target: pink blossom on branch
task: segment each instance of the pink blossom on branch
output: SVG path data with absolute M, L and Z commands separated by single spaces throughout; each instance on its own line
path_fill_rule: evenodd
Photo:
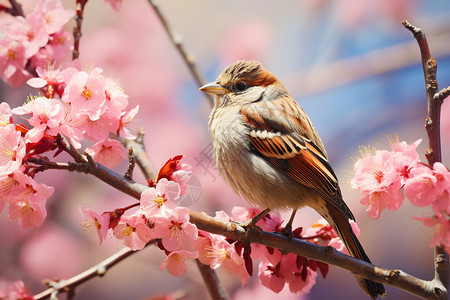
M 19 171 L 17 171 L 12 174 L 18 185 L 9 194 L 7 201 L 10 203 L 9 212 L 10 219 L 17 222 L 24 228 L 28 228 L 32 226 L 41 226 L 45 219 L 47 214 L 45 206 L 47 200 L 54 192 L 54 187 L 48 187 L 47 185 L 38 183 L 35 180 Z
M 392 152 L 378 150 L 372 151 L 365 148 L 361 151 L 362 157 L 355 162 L 354 167 L 355 176 L 351 181 L 352 188 L 360 190 L 362 197 L 361 204 L 368 206 L 366 210 L 370 217 L 375 218 L 379 218 L 383 209 L 396 210 L 403 204 L 404 197 L 400 189 L 409 177 L 411 170 L 418 164 L 419 158 L 416 149 L 421 140 L 409 145 L 405 142 L 398 143 L 398 140 L 391 143 Z
M 411 171 L 412 178 L 408 179 L 405 184 L 404 188 L 406 197 L 410 200 L 413 205 L 421 207 L 424 207 L 432 204 L 443 191 L 443 185 L 438 186 L 436 177 L 433 173 L 433 170 L 426 166 L 418 166 Z
M 139 110 L 139 105 L 137 105 L 137 106 L 131 109 L 122 112 L 120 116 L 119 122 L 119 126 L 116 133 L 117 135 L 127 139 L 132 139 L 136 138 L 136 137 L 135 133 L 130 130 L 129 127 Z
M 161 167 L 157 176 L 156 183 L 161 179 L 165 178 L 170 181 L 174 181 L 179 184 L 180 190 L 178 196 L 182 195 L 186 192 L 187 188 L 187 183 L 191 176 L 192 170 L 192 166 L 181 162 L 183 155 L 178 155 L 171 158 Z
M 24 69 L 27 62 L 27 59 L 24 45 L 17 41 L 4 38 L 0 40 L 0 75 L 6 82 L 14 87 L 18 87 L 25 82 L 26 78 L 30 76 L 28 72 Z
M 39 15 L 43 17 L 44 21 L 44 26 L 48 34 L 52 34 L 58 32 L 75 14 L 74 10 L 68 10 L 64 9 L 62 2 L 59 0 L 39 0 L 34 10 L 30 15 Z
M 12 115 L 12 111 L 8 103 L 6 102 L 1 102 L 0 105 L 0 127 L 3 127 L 8 125 L 12 123 L 13 122 Z
M 59 132 L 58 128 L 62 122 L 65 114 L 63 102 L 55 99 L 50 99 L 43 97 L 39 97 L 34 99 L 33 99 L 22 106 L 12 110 L 13 114 L 20 115 L 31 114 L 31 116 L 28 120 L 29 124 L 34 127 L 26 133 L 26 138 L 25 136 L 27 142 L 35 143 L 39 142 L 44 135 L 46 133 L 52 136 L 56 136 Z
M 414 217 L 415 220 L 422 221 L 425 226 L 430 228 L 433 235 L 429 245 L 433 247 L 439 244 L 443 244 L 446 248 L 446 252 L 450 250 L 450 220 L 448 215 L 442 214 L 438 216 L 437 215 L 430 217 Z
M 105 112 L 106 108 L 105 104 L 106 98 L 105 92 L 106 90 L 106 79 L 100 74 L 104 71 L 99 68 L 95 68 L 88 73 L 84 71 L 77 72 L 69 81 L 62 97 L 63 101 L 72 105 L 73 109 L 79 113 L 82 113 L 89 116 L 90 120 L 94 121 L 100 118 L 101 115 Z
M 123 145 L 117 140 L 107 138 L 106 140 L 100 141 L 96 143 L 91 147 L 85 150 L 92 156 L 95 161 L 109 168 L 113 168 L 119 165 L 122 161 L 122 160 L 127 158 L 127 151 Z
M 198 258 L 199 255 L 197 251 L 192 252 L 183 250 L 176 251 L 170 252 L 164 260 L 159 267 L 161 271 L 167 268 L 167 271 L 173 276 L 177 277 L 182 275 L 187 272 L 187 261 Z
M 98 235 L 100 245 L 104 241 L 107 235 L 109 227 L 110 221 L 110 215 L 107 213 L 101 214 L 101 215 L 86 207 L 80 207 L 80 212 L 86 220 L 80 224 L 85 232 L 96 231 Z
M 114 236 L 118 239 L 123 240 L 126 246 L 133 250 L 142 250 L 148 241 L 155 237 L 153 230 L 149 227 L 149 222 L 144 215 L 135 214 L 130 216 L 122 216 L 119 223 L 113 230 Z
M 196 226 L 189 222 L 189 213 L 187 209 L 183 207 L 178 207 L 172 210 L 168 216 L 155 216 L 153 219 L 155 224 L 154 231 L 156 237 L 161 239 L 162 244 L 167 251 L 176 251 L 184 249 L 187 250 L 195 248 L 195 241 L 198 236 L 198 230 Z
M 14 124 L 10 124 L 3 127 L 0 125 L 0 176 L 5 176 L 12 173 L 17 170 L 21 167 L 23 158 L 24 158 L 26 153 L 25 144 L 21 136 L 20 132 L 16 131 Z
M 156 186 L 145 190 L 141 195 L 140 202 L 140 211 L 148 217 L 151 217 L 157 215 L 168 217 L 171 213 L 171 211 L 177 207 L 176 203 L 174 201 L 178 194 L 180 189 L 178 183 L 171 181 L 169 181 L 165 178 L 159 180 Z
M 230 244 L 225 237 L 201 231 L 201 235 L 196 242 L 196 247 L 199 252 L 199 260 L 204 264 L 209 265 L 213 269 L 221 268 L 223 270 L 231 273 L 235 276 L 241 278 L 241 283 L 243 287 L 248 282 L 249 276 L 245 264 L 245 260 L 237 252 L 234 243 Z

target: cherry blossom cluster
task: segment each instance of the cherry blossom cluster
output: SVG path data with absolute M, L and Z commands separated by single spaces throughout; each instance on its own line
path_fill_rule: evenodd
M 99 214 L 86 207 L 81 207 L 81 213 L 86 221 L 81 224 L 86 231 L 96 231 L 101 244 L 105 239 L 110 231 L 117 240 L 123 240 L 125 245 L 134 250 L 140 250 L 151 241 L 157 241 L 159 248 L 165 252 L 166 257 L 160 266 L 160 270 L 166 269 L 174 276 L 179 276 L 185 273 L 191 260 L 196 259 L 214 269 L 221 269 L 241 279 L 242 286 L 246 284 L 253 271 L 253 260 L 260 260 L 258 276 L 262 284 L 276 293 L 280 292 L 286 285 L 292 293 L 307 293 L 314 284 L 319 269 L 324 278 L 328 271 L 329 265 L 292 254 L 284 254 L 276 249 L 257 244 L 244 243 L 198 229 L 195 225 L 189 222 L 189 213 L 187 209 L 177 205 L 178 199 L 186 193 L 191 167 L 180 162 L 182 155 L 170 159 L 160 170 L 156 181 L 149 180 L 149 188 L 141 194 L 140 202 L 130 206 Z M 302 228 L 297 228 L 293 233 L 294 237 L 307 240 L 315 244 L 330 245 L 341 251 L 346 251 L 342 242 L 332 227 L 322 219 L 302 235 Z M 231 217 L 222 211 L 216 212 L 216 219 L 226 222 L 246 222 L 261 211 L 251 208 L 233 207 Z M 280 214 L 271 212 L 256 224 L 266 231 L 280 232 L 282 221 Z M 359 230 L 353 222 L 355 232 L 359 235 Z
M 0 75 L 4 81 L 13 86 L 21 86 L 26 80 L 34 75 L 34 70 L 38 67 L 45 67 L 49 65 L 59 65 L 66 60 L 71 51 L 71 34 L 62 28 L 75 14 L 73 10 L 65 10 L 60 0 L 38 0 L 34 10 L 25 16 L 8 14 L 5 10 L 1 13 L 1 25 L 3 37 L 0 40 Z
M 0 104 L 0 181 L 1 187 L 0 210 L 9 203 L 9 217 L 25 228 L 42 225 L 47 213 L 45 207 L 46 200 L 53 194 L 54 189 L 34 180 L 38 168 L 28 161 L 33 158 L 42 159 L 47 152 L 55 151 L 55 156 L 65 149 L 62 141 L 67 141 L 76 149 L 81 148 L 81 142 L 86 138 L 94 141 L 94 145 L 86 150 L 96 162 L 110 168 L 117 166 L 127 155 L 127 151 L 117 139 L 110 139 L 110 135 L 131 138 L 135 137 L 127 127 L 138 111 L 138 107 L 127 109 L 128 97 L 114 80 L 104 76 L 101 69 L 95 68 L 89 71 L 83 71 L 71 66 L 62 70 L 46 69 L 38 67 L 37 70 L 40 77 L 33 78 L 28 81 L 31 86 L 45 90 L 47 96 L 31 97 L 22 106 L 11 109 L 6 102 Z M 20 120 L 26 120 L 29 125 L 14 123 L 13 115 L 20 116 Z
M 434 228 L 434 235 L 429 246 L 440 244 L 446 245 L 447 252 L 450 248 L 450 173 L 447 167 L 438 162 L 431 166 L 421 163 L 416 148 L 420 144 L 421 139 L 409 145 L 404 141 L 400 143 L 398 139 L 390 143 L 392 151 L 382 150 L 369 150 L 365 148 L 361 151 L 363 155 L 354 165 L 355 176 L 351 181 L 352 187 L 359 190 L 362 196 L 361 204 L 368 206 L 366 210 L 369 216 L 373 218 L 379 218 L 383 209 L 396 210 L 403 204 L 405 194 L 412 204 L 419 207 L 431 207 L 433 214 L 429 217 L 415 217 L 415 219 L 423 222 L 425 226 Z

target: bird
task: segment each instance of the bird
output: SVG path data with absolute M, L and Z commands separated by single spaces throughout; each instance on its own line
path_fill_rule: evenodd
M 356 219 L 344 201 L 339 187 L 338 180 L 331 166 L 324 146 L 311 120 L 277 77 L 255 60 L 242 60 L 231 64 L 212 82 L 201 87 L 200 91 L 214 95 L 214 106 L 209 117 L 208 126 L 212 141 L 212 155 L 220 174 L 236 193 L 242 196 L 253 206 L 260 208 L 262 212 L 250 220 L 246 225 L 253 225 L 272 210 L 283 210 L 292 209 L 292 214 L 287 224 L 283 230 L 284 234 L 292 229 L 292 223 L 298 209 L 308 206 L 316 210 L 336 231 L 353 257 L 371 263 L 361 244 L 354 233 L 349 221 Z M 374 300 L 378 295 L 385 296 L 385 290 L 382 284 L 364 278 L 359 275 L 355 275 L 360 286 Z

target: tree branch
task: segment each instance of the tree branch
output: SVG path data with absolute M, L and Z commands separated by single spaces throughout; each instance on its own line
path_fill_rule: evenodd
M 422 29 L 415 26 L 405 20 L 401 23 L 412 32 L 419 46 L 420 51 L 425 82 L 427 102 L 427 115 L 425 125 L 429 141 L 429 146 L 425 154 L 430 166 L 437 162 L 441 162 L 440 119 L 441 111 L 441 107 L 444 100 L 450 93 L 448 88 L 439 91 L 436 77 L 437 67 L 437 62 L 431 56 L 427 40 L 425 34 Z M 449 286 L 450 271 L 449 260 L 449 256 L 442 244 L 435 247 L 435 277 L 433 281 L 443 290 L 447 296 Z
M 376 266 L 344 254 L 329 246 L 327 247 L 320 246 L 298 239 L 292 239 L 276 233 L 260 232 L 251 229 L 247 231 L 241 227 L 234 223 L 229 222 L 227 223 L 219 221 L 203 213 L 190 211 L 190 221 L 195 224 L 198 228 L 212 233 L 219 234 L 238 241 L 262 244 L 272 248 L 276 248 L 285 253 L 294 253 L 315 260 L 334 265 L 342 268 L 371 280 L 396 287 L 417 296 L 427 299 L 437 299 L 442 300 L 447 299 L 447 294 L 443 286 L 433 280 L 429 281 L 422 280 L 397 269 L 392 270 L 381 268 Z
M 195 58 L 192 54 L 188 53 L 183 44 L 181 36 L 172 29 L 167 19 L 161 10 L 157 1 L 153 0 L 148 0 L 149 4 L 152 6 L 164 28 L 170 39 L 182 57 L 188 68 L 192 76 L 195 80 L 199 88 L 207 83 L 203 77 L 201 72 L 197 69 Z M 214 100 L 211 95 L 204 93 L 212 107 Z
M 24 13 L 21 5 L 15 0 L 9 0 L 9 1 L 11 5 L 11 10 L 8 12 L 10 13 L 14 16 L 20 16 L 24 17 Z
M 279 249 L 284 253 L 293 253 L 326 263 L 338 266 L 355 274 L 358 274 L 368 279 L 393 286 L 404 290 L 414 295 L 427 299 L 437 299 L 435 300 L 447 299 L 447 292 L 444 286 L 439 279 L 444 279 L 446 275 L 439 270 L 445 269 L 447 262 L 445 257 L 441 260 L 437 261 L 437 272 L 440 276 L 430 281 L 426 281 L 415 277 L 400 270 L 396 270 L 384 269 L 341 253 L 331 247 L 323 247 L 298 239 L 290 239 L 280 234 L 265 232 L 258 232 L 254 230 L 245 231 L 243 228 L 232 222 L 221 222 L 209 216 L 204 213 L 200 213 L 190 210 L 190 221 L 200 229 L 213 233 L 222 235 L 237 241 L 245 242 L 256 243 Z M 125 180 L 124 177 L 96 163 L 95 168 L 91 167 L 88 172 L 106 183 L 127 194 L 139 200 L 141 194 L 147 187 L 130 180 Z
M 70 294 L 73 293 L 75 288 L 85 282 L 93 278 L 97 277 L 101 277 L 105 275 L 108 270 L 112 267 L 138 251 L 134 251 L 128 248 L 124 248 L 118 252 L 96 265 L 89 269 L 71 278 L 66 280 L 57 281 L 51 281 L 47 283 L 50 287 L 50 288 L 34 296 L 35 300 L 47 299 L 53 296 L 55 296 L 59 293 L 66 292 Z M 152 239 L 146 246 L 153 244 L 157 241 Z

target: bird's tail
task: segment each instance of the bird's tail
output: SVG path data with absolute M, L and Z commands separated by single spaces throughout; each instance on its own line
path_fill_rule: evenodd
M 371 262 L 353 231 L 350 224 L 347 216 L 340 210 L 332 204 L 327 205 L 329 215 L 325 218 L 335 230 L 338 234 L 344 243 L 347 249 L 352 256 L 358 259 L 371 263 Z M 378 295 L 385 297 L 385 290 L 383 285 L 379 283 L 369 280 L 357 275 L 355 275 L 358 282 L 361 287 L 368 295 L 374 299 L 376 299 Z

